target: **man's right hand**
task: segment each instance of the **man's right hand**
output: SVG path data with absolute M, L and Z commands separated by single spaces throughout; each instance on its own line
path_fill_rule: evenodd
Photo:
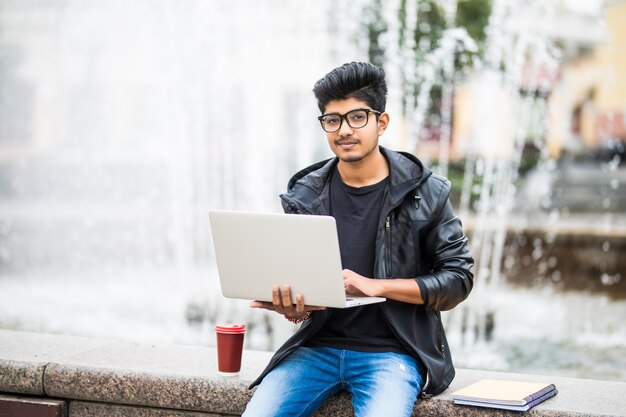
M 310 306 L 305 305 L 303 295 L 299 293 L 295 296 L 296 304 L 293 304 L 291 300 L 291 290 L 289 285 L 285 285 L 282 290 L 277 286 L 274 287 L 272 291 L 272 302 L 257 301 L 257 300 L 251 302 L 250 306 L 253 308 L 261 308 L 274 311 L 287 317 L 295 317 L 299 316 L 303 313 L 311 311 L 324 310 L 326 307 Z

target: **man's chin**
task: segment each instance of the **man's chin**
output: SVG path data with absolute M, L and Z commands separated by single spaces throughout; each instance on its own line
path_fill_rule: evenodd
M 364 156 L 359 154 L 356 154 L 352 155 L 338 155 L 340 161 L 347 163 L 351 163 L 358 162 L 362 161 L 364 158 Z
M 335 154 L 339 159 L 341 161 L 345 163 L 353 163 L 360 162 L 364 160 L 370 156 L 378 147 L 368 148 L 363 148 L 360 143 L 358 146 L 352 147 L 348 149 L 345 149 L 341 147 L 332 147 L 332 149 Z
M 347 150 L 338 149 L 334 151 L 337 157 L 338 157 L 340 161 L 349 163 L 354 162 L 358 162 L 362 160 L 365 156 L 360 152 L 356 152 L 353 150 L 345 151 Z

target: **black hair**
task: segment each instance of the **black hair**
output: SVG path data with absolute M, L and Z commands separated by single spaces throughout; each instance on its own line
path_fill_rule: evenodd
M 364 102 L 373 109 L 381 112 L 385 111 L 387 88 L 385 80 L 385 73 L 383 69 L 370 63 L 360 62 L 351 62 L 334 69 L 327 74 L 314 85 L 313 91 L 318 102 L 319 109 L 323 113 L 326 106 L 331 100 L 341 100 L 350 98 L 354 98 Z

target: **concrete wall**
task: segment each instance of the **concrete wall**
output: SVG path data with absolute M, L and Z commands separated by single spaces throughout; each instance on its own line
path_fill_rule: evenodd
M 222 377 L 217 371 L 215 348 L 192 346 L 161 346 L 137 344 L 112 340 L 0 330 L 0 416 L 75 417 L 166 417 L 236 416 L 241 414 L 252 393 L 246 388 L 268 362 L 271 352 L 244 351 L 242 372 L 237 377 Z M 535 407 L 525 414 L 531 416 L 622 416 L 626 414 L 626 383 L 469 370 L 459 369 L 451 387 L 440 396 L 417 402 L 413 416 L 513 416 L 519 413 L 454 405 L 450 393 L 482 378 L 493 378 L 554 383 L 560 391 L 557 396 Z M 317 417 L 343 417 L 352 415 L 349 394 L 342 393 L 334 397 L 316 413 Z

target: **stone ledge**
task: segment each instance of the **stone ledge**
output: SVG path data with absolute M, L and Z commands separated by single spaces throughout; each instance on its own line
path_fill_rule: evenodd
M 0 330 L 0 393 L 33 394 L 69 400 L 69 417 L 80 416 L 183 416 L 187 417 L 233 415 L 240 415 L 252 393 L 246 388 L 269 361 L 271 352 L 244 351 L 242 372 L 236 377 L 221 377 L 216 370 L 216 352 L 214 348 L 191 346 L 157 346 L 98 339 Z M 531 416 L 620 416 L 626 408 L 626 383 L 458 369 L 457 376 L 448 390 L 435 398 L 420 401 L 415 405 L 414 416 L 512 416 L 520 413 L 453 405 L 450 393 L 482 378 L 493 378 L 552 382 L 559 388 L 559 395 L 533 408 L 525 414 Z M 344 393 L 334 397 L 317 413 L 317 417 L 353 415 L 349 396 Z
M 36 333 L 0 330 L 0 385 L 0 391 L 39 395 L 44 394 L 43 375 L 45 368 L 49 363 L 98 346 L 106 346 L 112 341 L 81 337 L 51 335 Z
M 168 417 L 221 417 L 225 415 L 218 414 L 167 409 L 160 409 L 103 403 L 86 402 L 78 401 L 72 401 L 70 405 L 70 416 L 75 417 Z

